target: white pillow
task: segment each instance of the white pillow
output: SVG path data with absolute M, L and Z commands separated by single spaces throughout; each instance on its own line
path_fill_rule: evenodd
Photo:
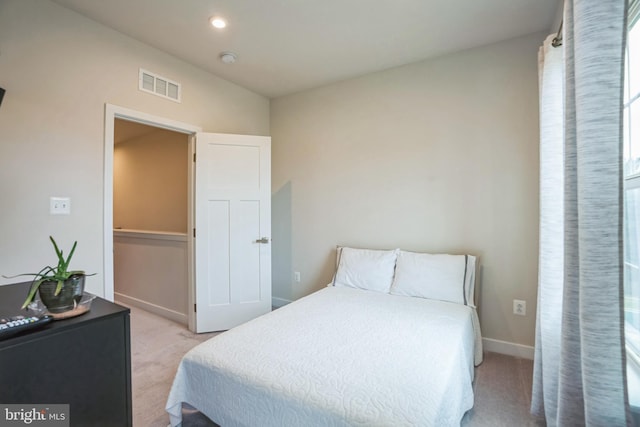
M 396 272 L 390 294 L 425 298 L 452 302 L 467 305 L 474 306 L 475 257 L 468 255 L 429 254 L 400 251 L 397 258 Z
M 390 290 L 394 275 L 394 272 L 398 249 L 392 250 L 382 250 L 358 249 L 346 247 L 338 248 L 338 265 L 333 285 L 337 287 L 349 287 L 386 293 Z

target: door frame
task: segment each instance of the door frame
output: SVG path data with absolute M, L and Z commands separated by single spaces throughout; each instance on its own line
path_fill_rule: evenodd
M 113 221 L 114 135 L 115 118 L 120 119 L 178 132 L 189 136 L 189 158 L 193 158 L 195 151 L 194 135 L 203 130 L 197 126 L 111 104 L 105 103 L 104 134 L 104 186 L 103 191 L 104 197 L 103 204 L 104 208 L 103 217 L 103 265 L 104 277 L 103 296 L 110 301 L 114 301 Z M 195 300 L 195 292 L 193 252 L 194 241 L 192 232 L 194 225 L 194 171 L 193 162 L 189 160 L 188 173 L 188 213 L 187 236 L 187 253 L 188 301 L 187 310 L 188 326 L 191 331 L 195 331 L 195 314 L 193 309 Z

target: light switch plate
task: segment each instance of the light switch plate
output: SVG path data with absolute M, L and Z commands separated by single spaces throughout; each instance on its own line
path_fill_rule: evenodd
M 70 215 L 71 211 L 71 205 L 70 198 L 66 197 L 50 197 L 50 215 Z

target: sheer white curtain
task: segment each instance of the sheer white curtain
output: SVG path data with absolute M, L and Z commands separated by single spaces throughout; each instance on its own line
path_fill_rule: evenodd
M 555 35 L 550 35 L 539 50 L 540 134 L 540 183 L 539 282 L 536 327 L 536 337 L 534 375 L 534 383 L 542 385 L 549 391 L 536 398 L 535 394 L 532 404 L 532 412 L 540 416 L 548 412 L 547 422 L 554 426 L 557 410 L 557 394 L 559 365 L 560 339 L 562 312 L 562 301 L 564 253 L 564 222 L 563 218 L 564 198 L 564 138 L 563 103 L 564 97 L 563 48 L 551 46 Z M 547 374 L 544 382 L 542 381 L 543 367 L 545 373 L 556 373 L 553 375 Z
M 565 0 L 563 47 L 553 48 L 547 38 L 540 52 L 540 241 L 538 305 L 531 413 L 545 418 L 549 426 L 591 425 L 596 426 L 624 426 L 630 423 L 626 385 L 623 308 L 622 243 L 622 99 L 626 0 Z

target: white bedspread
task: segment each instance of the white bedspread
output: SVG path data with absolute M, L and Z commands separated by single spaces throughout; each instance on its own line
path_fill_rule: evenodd
M 467 306 L 446 302 L 385 294 L 348 288 L 328 287 L 282 308 L 217 336 L 199 345 L 186 354 L 179 366 L 166 406 L 173 427 L 181 423 L 181 402 L 187 402 L 224 427 L 247 426 L 457 426 L 465 412 L 473 406 L 474 341 L 473 310 Z

